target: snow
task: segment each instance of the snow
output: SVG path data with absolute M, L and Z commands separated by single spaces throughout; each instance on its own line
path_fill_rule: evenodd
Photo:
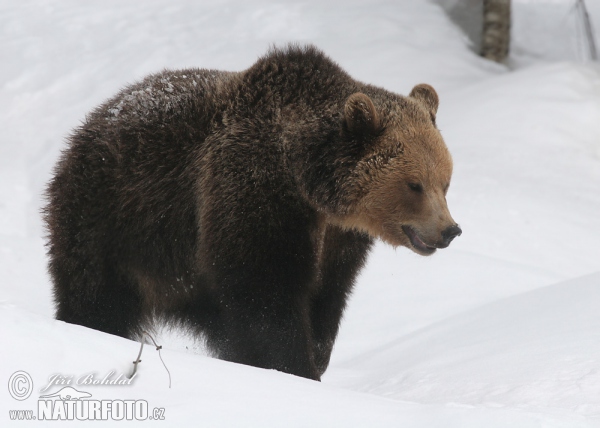
M 444 319 L 405 335 L 379 348 L 373 349 L 340 365 L 344 369 L 354 372 L 351 380 L 341 375 L 336 383 L 362 391 L 403 400 L 442 404 L 455 401 L 465 405 L 506 406 L 533 409 L 544 413 L 550 408 L 584 412 L 595 417 L 600 416 L 600 401 L 581 402 L 583 396 L 600 397 L 600 373 L 597 369 L 597 343 L 600 320 L 596 312 L 600 299 L 597 288 L 600 281 L 600 272 L 496 301 Z
M 576 6 L 576 0 L 513 0 L 514 19 L 512 21 L 513 36 L 511 41 L 514 60 L 527 62 L 538 61 L 590 60 L 590 53 L 585 34 L 583 21 L 582 9 Z M 585 3 L 593 28 L 600 30 L 600 3 L 596 0 L 586 0 Z M 596 35 L 596 44 L 599 39 Z
M 165 407 L 164 426 L 255 426 L 574 427 L 600 426 L 600 251 L 600 67 L 580 61 L 570 0 L 515 1 L 514 52 L 508 67 L 489 63 L 472 54 L 467 37 L 451 23 L 438 5 L 424 1 L 322 2 L 220 0 L 215 2 L 149 0 L 144 2 L 26 0 L 0 3 L 0 128 L 0 335 L 3 339 L 0 380 L 5 383 L 16 370 L 28 371 L 36 388 L 29 399 L 18 402 L 5 392 L 0 395 L 1 426 L 23 425 L 9 420 L 8 409 L 37 409 L 37 399 L 51 374 L 128 373 L 140 347 L 134 342 L 53 320 L 52 296 L 44 251 L 44 232 L 40 217 L 43 190 L 68 133 L 93 109 L 128 85 L 163 69 L 201 68 L 238 71 L 248 67 L 274 43 L 316 43 L 354 77 L 406 95 L 415 83 L 428 82 L 438 90 L 441 101 L 437 122 L 454 158 L 455 171 L 448 197 L 450 209 L 465 233 L 449 247 L 428 259 L 378 243 L 360 277 L 343 322 L 330 367 L 321 383 L 209 358 L 197 342 L 176 333 L 161 333 L 162 356 L 172 374 L 173 386 L 169 390 L 167 374 L 152 346 L 146 346 L 133 386 L 89 386 L 77 388 L 103 399 L 145 399 L 151 407 Z M 587 0 L 599 41 L 600 1 Z M 185 83 L 161 81 L 161 98 Z M 125 106 L 115 106 L 115 114 L 123 114 Z

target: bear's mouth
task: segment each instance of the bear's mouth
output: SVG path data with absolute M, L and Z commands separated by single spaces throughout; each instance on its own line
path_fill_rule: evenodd
M 430 246 L 425 243 L 419 236 L 415 229 L 410 226 L 402 226 L 403 232 L 408 236 L 410 241 L 413 248 L 417 250 L 417 252 L 427 255 L 433 254 L 436 250 L 436 247 Z

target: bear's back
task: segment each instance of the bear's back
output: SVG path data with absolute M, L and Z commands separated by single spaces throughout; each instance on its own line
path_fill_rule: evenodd
M 218 98 L 218 91 L 238 73 L 217 70 L 201 69 L 184 69 L 182 70 L 166 70 L 148 76 L 139 82 L 126 87 L 114 97 L 110 99 L 89 115 L 87 119 L 88 123 L 93 122 L 104 127 L 108 127 L 112 124 L 125 127 L 139 126 L 140 122 L 146 125 L 172 120 L 177 116 L 184 116 L 197 108 L 201 108 L 205 113 Z
M 46 217 L 51 235 L 60 235 L 74 242 L 87 241 L 90 248 L 110 248 L 118 241 L 124 252 L 133 254 L 132 248 L 141 248 L 136 254 L 150 264 L 166 254 L 174 254 L 170 240 L 161 241 L 158 236 L 167 233 L 190 248 L 195 238 L 188 233 L 195 228 L 196 214 L 194 203 L 194 180 L 189 176 L 197 147 L 201 147 L 210 129 L 220 90 L 238 73 L 200 69 L 167 70 L 147 77 L 139 82 L 126 87 L 87 116 L 85 122 L 71 134 L 69 147 L 63 154 L 48 189 L 49 206 L 46 210 Z

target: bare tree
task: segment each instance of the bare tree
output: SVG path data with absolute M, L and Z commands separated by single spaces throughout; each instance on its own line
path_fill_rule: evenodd
M 575 7 L 579 14 L 580 18 L 583 23 L 583 29 L 586 41 L 588 46 L 590 58 L 591 60 L 596 61 L 598 60 L 598 54 L 595 41 L 594 32 L 588 12 L 584 0 L 576 0 Z
M 499 62 L 503 61 L 507 56 L 509 51 L 510 35 L 511 9 L 511 4 L 510 0 L 483 0 L 483 28 L 481 48 L 481 56 L 494 61 Z

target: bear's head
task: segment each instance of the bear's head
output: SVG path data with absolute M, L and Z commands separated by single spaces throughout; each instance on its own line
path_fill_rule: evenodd
M 431 86 L 423 84 L 414 87 L 408 97 L 374 94 L 373 99 L 364 93 L 354 93 L 347 99 L 344 109 L 344 131 L 349 139 L 366 147 L 351 176 L 352 194 L 358 195 L 349 213 L 341 219 L 344 226 L 362 230 L 394 246 L 405 246 L 422 255 L 431 255 L 436 249 L 447 247 L 453 239 L 462 232 L 451 216 L 446 201 L 446 196 L 450 183 L 453 166 L 451 156 L 435 123 L 438 101 L 437 93 Z

